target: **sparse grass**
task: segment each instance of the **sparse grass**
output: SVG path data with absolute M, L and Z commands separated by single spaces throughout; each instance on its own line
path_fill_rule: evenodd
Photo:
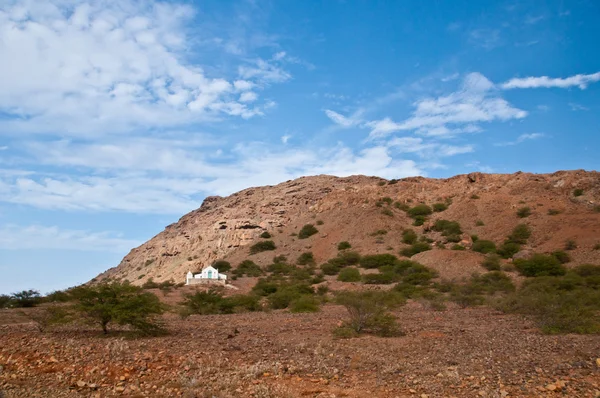
M 575 250 L 577 247 L 577 245 L 575 241 L 571 239 L 570 239 L 565 242 L 564 250 Z
M 459 244 L 454 244 L 451 248 L 451 250 L 463 251 L 467 249 L 463 246 Z
M 304 239 L 308 238 L 313 235 L 317 234 L 319 232 L 318 229 L 311 224 L 307 224 L 302 227 L 302 228 L 298 234 L 298 238 L 300 239 Z
M 557 209 L 549 209 L 547 213 L 547 214 L 552 216 L 557 215 L 561 213 L 561 211 Z
M 268 241 L 264 241 L 258 242 L 250 247 L 250 255 L 255 254 L 266 251 L 271 251 L 276 249 L 275 243 L 273 241 L 269 240 Z
M 380 229 L 376 231 L 369 234 L 371 236 L 382 236 L 387 234 L 388 232 L 389 231 L 382 229 Z
M 408 211 L 410 208 L 409 204 L 403 203 L 397 201 L 395 202 L 394 203 L 394 207 L 400 210 L 404 211 Z
M 532 213 L 530 207 L 527 206 L 523 207 L 522 207 L 516 211 L 518 212 L 516 213 L 519 218 L 524 218 L 529 217 Z

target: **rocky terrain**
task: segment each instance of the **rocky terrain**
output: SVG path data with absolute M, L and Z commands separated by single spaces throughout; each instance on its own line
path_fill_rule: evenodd
M 185 321 L 169 314 L 166 319 L 171 335 L 163 337 L 132 339 L 118 333 L 101 338 L 98 332 L 71 326 L 43 333 L 12 310 L 0 310 L 0 395 L 6 398 L 57 397 L 232 397 L 280 398 L 303 397 L 325 398 L 396 397 L 434 398 L 441 397 L 489 398 L 520 397 L 561 397 L 596 398 L 600 396 L 600 339 L 596 336 L 563 335 L 553 336 L 543 335 L 532 324 L 520 317 L 502 314 L 485 307 L 464 309 L 451 305 L 444 311 L 435 311 L 420 302 L 412 302 L 397 312 L 405 336 L 394 338 L 367 336 L 355 339 L 335 340 L 330 332 L 345 316 L 344 308 L 333 305 L 326 305 L 321 312 L 310 314 L 294 314 L 284 311 L 222 315 L 193 316 Z M 169 295 L 180 296 L 177 290 Z
M 574 265 L 582 263 L 600 263 L 600 250 L 593 249 L 600 241 L 600 173 L 577 170 L 543 174 L 517 173 L 509 175 L 475 173 L 444 179 L 433 179 L 418 177 L 390 181 L 375 177 L 355 176 L 344 178 L 329 176 L 304 177 L 273 186 L 246 189 L 227 197 L 207 197 L 199 209 L 187 214 L 153 238 L 128 254 L 118 266 L 103 273 L 96 280 L 111 278 L 141 284 L 148 280 L 182 282 L 188 270 L 198 270 L 218 259 L 228 260 L 234 265 L 249 258 L 260 265 L 268 264 L 275 255 L 284 255 L 293 260 L 304 251 L 312 251 L 318 264 L 336 255 L 338 241 L 349 241 L 360 254 L 395 252 L 402 248 L 401 235 L 404 228 L 413 228 L 420 234 L 437 219 L 457 220 L 465 231 L 463 244 L 468 248 L 471 235 L 501 243 L 519 222 L 526 222 L 534 231 L 526 249 L 544 252 L 562 249 L 568 239 L 574 241 L 578 247 L 570 252 Z M 455 252 L 438 248 L 419 255 L 419 262 L 438 269 L 442 277 L 450 278 L 470 275 L 482 259 L 480 255 L 469 251 Z M 433 214 L 424 226 L 411 227 L 413 220 L 402 210 L 378 201 L 382 198 L 390 198 L 395 202 L 412 206 L 419 203 L 432 204 L 438 202 L 451 203 L 446 211 Z M 249 246 L 258 241 L 265 230 L 271 234 L 278 250 L 249 255 Z M 307 223 L 315 224 L 320 232 L 306 240 L 293 236 Z M 523 219 L 517 217 L 516 212 L 521 207 L 530 207 L 532 215 Z M 377 230 L 386 230 L 386 235 L 372 236 Z M 451 266 L 459 262 L 463 267 Z

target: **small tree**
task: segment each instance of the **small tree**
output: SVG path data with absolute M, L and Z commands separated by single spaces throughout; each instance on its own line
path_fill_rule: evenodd
M 41 302 L 41 296 L 39 291 L 30 289 L 31 290 L 24 290 L 20 292 L 13 293 L 11 297 L 13 306 L 23 308 L 27 308 L 35 306 Z
M 381 292 L 368 291 L 364 292 L 342 292 L 337 295 L 336 302 L 345 307 L 349 314 L 349 318 L 345 323 L 344 328 L 349 329 L 356 334 L 370 332 L 382 336 L 392 336 L 401 334 L 396 323 L 395 317 L 388 313 L 388 309 L 404 303 L 404 299 L 396 293 L 392 292 Z
M 231 265 L 228 261 L 222 260 L 216 260 L 212 265 L 214 268 L 219 270 L 219 272 L 226 272 L 232 269 Z
M 156 295 L 145 291 L 141 288 L 128 283 L 115 282 L 89 286 L 83 286 L 72 289 L 72 295 L 75 301 L 73 309 L 93 324 L 100 326 L 104 334 L 108 334 L 108 324 L 115 323 L 121 325 L 128 325 L 137 330 L 147 334 L 154 334 L 165 331 L 154 317 L 163 313 L 165 308 L 159 300 Z
M 358 269 L 349 267 L 350 268 L 345 268 L 340 271 L 337 279 L 340 281 L 345 282 L 357 282 L 361 281 L 361 277 L 360 273 Z
M 276 248 L 275 244 L 272 240 L 268 240 L 266 241 L 262 241 L 255 244 L 250 247 L 250 254 L 256 254 L 261 252 L 275 250 Z
M 412 244 L 416 242 L 418 238 L 418 236 L 415 231 L 411 229 L 408 229 L 403 231 L 402 236 L 402 242 L 406 244 Z
M 517 214 L 518 217 L 521 218 L 525 218 L 531 215 L 531 211 L 530 207 L 526 207 L 528 206 L 518 209 Z

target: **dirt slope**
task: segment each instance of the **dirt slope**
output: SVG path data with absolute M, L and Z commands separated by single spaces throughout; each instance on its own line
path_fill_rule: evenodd
M 578 247 L 570 253 L 574 263 L 600 263 L 600 250 L 593 250 L 600 241 L 600 173 L 577 170 L 543 174 L 517 173 L 509 175 L 475 173 L 444 179 L 412 178 L 390 181 L 375 177 L 355 176 L 340 178 L 325 175 L 301 178 L 273 186 L 246 189 L 228 197 L 207 197 L 199 209 L 189 213 L 147 242 L 131 251 L 119 265 L 98 276 L 96 280 L 109 277 L 141 284 L 148 279 L 183 281 L 187 270 L 197 270 L 217 259 L 225 259 L 235 265 L 248 258 L 262 265 L 268 264 L 275 255 L 286 255 L 292 261 L 304 251 L 312 251 L 317 261 L 322 262 L 336 255 L 338 242 L 346 240 L 361 254 L 395 252 L 406 246 L 400 240 L 404 228 L 413 228 L 420 234 L 434 221 L 441 218 L 460 222 L 466 238 L 473 234 L 500 244 L 518 223 L 526 222 L 534 231 L 528 245 L 535 251 L 546 252 L 562 249 L 568 239 L 575 241 Z M 435 248 L 431 252 L 420 254 L 419 260 L 439 270 L 442 277 L 458 277 L 470 274 L 481 255 L 469 251 L 457 252 Z M 377 206 L 378 200 L 385 197 L 410 205 L 451 201 L 447 210 L 433 214 L 423 227 L 414 227 L 405 212 L 392 205 Z M 260 233 L 270 232 L 278 250 L 249 255 L 249 246 L 261 240 Z M 307 223 L 314 223 L 320 232 L 307 239 L 299 239 L 294 235 Z M 517 218 L 516 211 L 523 206 L 531 207 L 532 214 L 526 218 Z M 428 232 L 430 238 L 442 240 L 438 233 Z M 388 231 L 385 235 L 372 236 L 378 230 Z M 583 189 L 583 194 L 575 196 L 574 189 Z M 558 210 L 559 214 L 549 215 L 549 209 Z M 392 215 L 382 214 L 388 208 Z

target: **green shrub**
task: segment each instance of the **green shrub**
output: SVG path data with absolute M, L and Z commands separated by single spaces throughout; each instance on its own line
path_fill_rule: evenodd
M 478 235 L 474 234 L 472 235 L 470 235 L 472 242 L 475 242 L 479 240 L 479 239 Z
M 572 271 L 576 274 L 583 277 L 593 277 L 600 276 L 600 266 L 598 265 L 587 264 L 583 264 L 573 268 Z
M 318 299 L 313 296 L 309 295 L 303 295 L 293 300 L 290 304 L 290 312 L 297 313 L 305 313 L 316 312 L 320 311 L 320 303 Z
M 397 306 L 404 304 L 404 299 L 399 295 L 393 292 L 380 292 L 368 291 L 366 292 L 340 292 L 336 297 L 336 302 L 345 307 L 349 315 L 349 319 L 345 321 L 342 327 L 347 329 L 343 331 L 333 332 L 338 336 L 348 337 L 353 335 L 348 329 L 352 330 L 356 335 L 364 333 L 370 333 L 384 337 L 395 336 L 403 334 L 398 328 L 395 318 L 386 311 Z
M 403 231 L 402 236 L 402 242 L 406 244 L 412 244 L 416 242 L 418 238 L 418 236 L 415 231 L 411 229 L 408 229 Z
M 461 241 L 462 240 L 460 236 L 461 235 L 449 235 L 447 236 L 446 237 L 446 241 L 450 243 L 457 243 Z
M 579 188 L 573 191 L 573 195 L 576 197 L 582 196 L 584 194 L 584 190 Z
M 477 287 L 480 291 L 490 295 L 499 292 L 506 293 L 515 291 L 515 286 L 512 281 L 511 278 L 501 271 L 494 271 L 479 275 L 472 275 L 470 283 Z
M 384 209 L 380 212 L 384 215 L 392 217 L 394 216 L 394 214 L 390 209 L 386 208 L 387 209 Z
M 339 250 L 344 250 L 348 249 L 352 247 L 350 243 L 347 241 L 341 241 L 343 242 L 339 242 L 337 248 Z
M 63 303 L 71 301 L 73 299 L 69 291 L 67 290 L 56 290 L 46 295 L 43 299 L 44 302 L 55 302 Z M 0 308 L 2 308 L 1 304 Z
M 313 235 L 317 234 L 319 232 L 318 229 L 311 224 L 307 224 L 302 227 L 302 228 L 298 234 L 298 238 L 300 239 L 304 239 L 308 238 Z
M 414 218 L 418 216 L 426 216 L 431 215 L 433 211 L 432 211 L 431 207 L 425 204 L 420 204 L 410 208 L 407 212 L 407 213 L 410 217 Z
M 473 251 L 485 254 L 492 253 L 496 251 L 496 246 L 494 242 L 487 240 L 475 240 L 472 246 Z
M 291 302 L 300 298 L 303 295 L 295 289 L 290 287 L 282 287 L 272 294 L 267 297 L 269 304 L 272 309 L 281 309 L 288 308 Z
M 507 259 L 510 258 L 521 250 L 521 246 L 517 243 L 511 242 L 504 242 L 499 248 L 498 246 L 497 252 L 500 256 Z
M 391 273 L 380 273 L 376 274 L 367 274 L 363 275 L 362 279 L 365 284 L 390 284 L 394 282 L 395 280 L 395 275 Z
M 359 335 L 354 329 L 348 326 L 338 326 L 340 327 L 336 327 L 333 331 L 334 338 L 341 339 L 345 339 L 352 338 L 360 336 Z
M 315 260 L 312 252 L 304 252 L 298 257 L 297 262 L 298 265 L 313 265 L 315 264 Z
M 441 232 L 443 236 L 459 235 L 463 233 L 459 223 L 455 221 L 441 220 L 437 220 L 434 224 L 432 228 L 434 231 Z
M 231 272 L 238 277 L 242 277 L 245 275 L 251 277 L 255 277 L 260 276 L 264 273 L 261 268 L 251 260 L 245 260 L 240 263 L 236 269 Z
M 550 254 L 554 257 L 562 264 L 563 264 L 567 263 L 571 261 L 569 254 L 563 251 L 555 251 Z
M 272 237 L 272 236 L 268 231 L 264 231 L 264 232 L 260 234 L 260 237 L 266 239 L 268 239 Z
M 441 212 L 447 210 L 448 206 L 447 204 L 443 203 L 436 203 L 432 205 L 432 210 L 435 212 Z
M 481 265 L 489 271 L 499 271 L 501 268 L 500 257 L 497 255 L 492 253 L 488 255 L 487 255 L 483 261 Z
M 413 224 L 411 225 L 416 226 L 422 226 L 427 220 L 426 216 L 415 216 L 414 219 Z
M 250 295 L 236 295 L 229 297 L 224 297 L 221 289 L 215 288 L 207 291 L 200 291 L 193 294 L 189 294 L 185 295 L 182 304 L 184 311 L 182 315 L 187 316 L 194 314 L 206 315 L 211 314 L 229 314 L 237 312 L 252 311 L 260 311 L 261 309 L 258 296 Z
M 230 271 L 232 267 L 231 268 L 231 264 L 227 261 L 223 260 L 217 260 L 211 265 L 220 272 L 222 272 L 221 273 Z
M 467 249 L 463 246 L 459 244 L 454 244 L 451 248 L 451 250 L 462 251 L 466 250 Z
M 528 206 L 518 209 L 517 214 L 518 217 L 521 218 L 525 218 L 531 215 L 531 211 L 530 207 L 526 207 Z
M 391 205 L 393 203 L 393 199 L 389 197 L 384 197 L 378 200 L 378 202 L 380 202 L 384 203 L 388 205 Z
M 0 296 L 0 308 L 10 308 L 12 305 L 12 300 L 11 296 L 3 294 L 1 295 Z
M 412 262 L 413 264 L 408 268 L 404 271 L 404 275 L 401 281 L 405 284 L 414 285 L 428 285 L 432 279 L 438 276 L 437 272 L 418 263 Z
M 401 250 L 400 254 L 406 257 L 411 257 L 416 254 L 426 251 L 431 250 L 431 246 L 429 243 L 423 242 L 416 242 L 409 247 Z
M 547 214 L 553 216 L 553 215 L 557 215 L 561 213 L 561 211 L 556 209 L 549 209 Z
M 399 202 L 398 201 L 394 203 L 394 207 L 400 210 L 404 211 L 408 211 L 410 207 L 408 204 Z
M 384 181 L 379 181 L 378 184 L 378 186 L 382 186 L 386 185 L 386 182 Z
M 320 226 L 324 224 L 324 221 L 321 220 L 317 220 L 316 223 L 316 225 Z
M 577 248 L 577 245 L 575 241 L 571 239 L 565 242 L 565 250 L 573 250 Z
M 344 282 L 357 282 L 361 281 L 361 277 L 360 273 L 358 269 L 352 267 L 348 267 L 341 270 L 338 275 L 337 280 Z
M 477 220 L 475 224 L 477 226 L 483 226 L 485 225 L 483 221 L 481 220 Z
M 528 225 L 524 224 L 518 224 L 513 230 L 511 234 L 508 237 L 507 241 L 510 242 L 520 244 L 526 244 L 528 239 L 531 235 L 531 230 Z
M 362 257 L 360 260 L 361 267 L 369 269 L 374 268 L 378 268 L 382 266 L 386 266 L 387 265 L 392 266 L 397 263 L 398 259 L 397 257 L 391 254 L 385 254 L 367 255 Z
M 320 268 L 325 275 L 335 275 L 339 273 L 341 268 L 339 265 L 330 263 L 325 263 L 320 266 Z
M 480 195 L 479 197 L 477 194 L 473 194 L 469 197 L 472 199 L 480 199 Z
M 479 288 L 471 284 L 467 284 L 465 285 L 458 285 L 454 287 L 450 293 L 450 300 L 456 303 L 462 308 L 472 307 L 482 305 L 486 301 Z
M 276 248 L 275 244 L 273 241 L 269 240 L 268 241 L 264 241 L 258 242 L 250 247 L 250 254 L 256 254 L 261 252 L 275 250 Z
M 276 275 L 290 275 L 297 270 L 296 266 L 284 263 L 272 263 L 266 267 L 266 270 Z
M 559 260 L 552 256 L 539 254 L 535 254 L 529 259 L 518 259 L 514 261 L 515 266 L 522 275 L 530 277 L 547 276 L 558 276 L 566 274 L 566 270 Z
M 588 287 L 586 279 L 574 273 L 570 273 L 562 277 L 542 277 L 526 280 L 521 289 L 509 296 L 499 304 L 498 308 L 506 312 L 517 313 L 532 316 L 544 333 L 554 334 L 563 333 L 600 333 L 600 290 Z

